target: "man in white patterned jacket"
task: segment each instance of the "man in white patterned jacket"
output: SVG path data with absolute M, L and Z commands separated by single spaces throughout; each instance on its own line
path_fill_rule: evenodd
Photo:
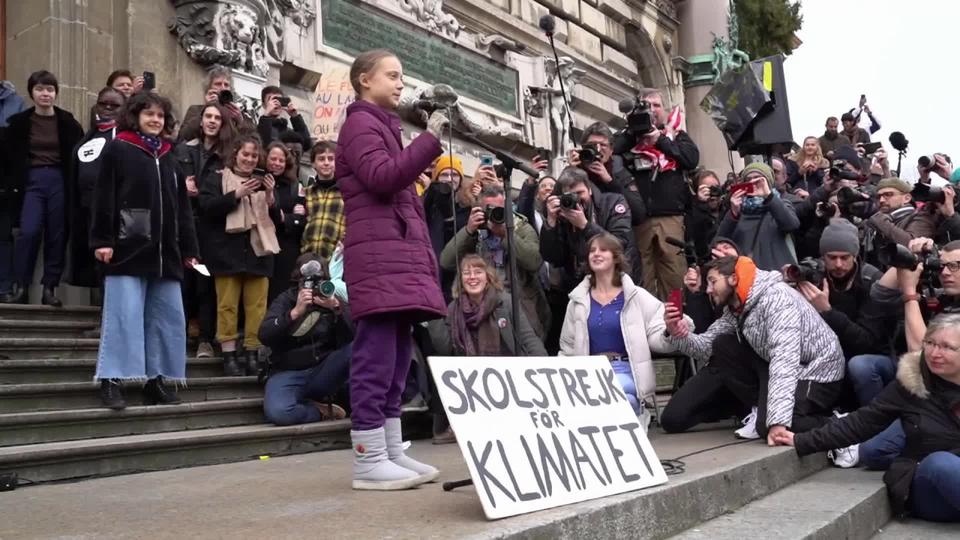
M 838 338 L 819 314 L 798 292 L 782 281 L 781 273 L 758 270 L 751 259 L 744 257 L 723 257 L 706 264 L 708 292 L 716 306 L 724 306 L 723 315 L 701 334 L 694 334 L 675 307 L 668 303 L 665 316 L 667 338 L 685 355 L 709 362 L 673 396 L 662 414 L 661 425 L 669 432 L 684 431 L 701 422 L 715 420 L 725 404 L 735 406 L 732 412 L 753 410 L 736 435 L 745 438 L 767 437 L 770 444 L 775 433 L 788 428 L 794 432 L 804 432 L 828 422 L 843 390 L 845 361 Z

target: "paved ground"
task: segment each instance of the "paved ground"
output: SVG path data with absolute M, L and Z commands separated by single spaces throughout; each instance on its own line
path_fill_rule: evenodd
M 239 463 L 89 480 L 75 483 L 35 486 L 0 494 L 0 538 L 96 539 L 111 538 L 362 538 L 460 538 L 491 535 L 547 521 L 589 505 L 603 504 L 603 499 L 493 522 L 486 521 L 474 488 L 466 487 L 447 494 L 435 483 L 412 491 L 387 493 L 351 491 L 349 481 L 351 454 L 346 450 L 250 461 Z M 793 451 L 786 449 L 770 449 L 756 441 L 685 458 L 687 472 L 671 479 L 671 483 L 688 482 L 708 473 L 712 467 L 739 461 L 747 462 L 768 453 Z M 660 459 L 672 458 L 733 441 L 729 428 L 681 435 L 653 437 Z M 442 469 L 441 481 L 465 478 L 469 476 L 457 446 L 434 446 L 418 441 L 411 454 Z

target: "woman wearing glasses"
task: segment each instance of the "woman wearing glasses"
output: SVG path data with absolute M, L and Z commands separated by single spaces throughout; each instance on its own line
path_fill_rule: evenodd
M 126 100 L 124 94 L 109 86 L 101 89 L 91 113 L 90 128 L 78 144 L 72 155 L 71 179 L 67 184 L 68 200 L 76 201 L 68 210 L 69 214 L 68 219 L 70 235 L 67 254 L 69 263 L 67 267 L 71 269 L 66 281 L 74 286 L 95 288 L 100 286 L 101 280 L 97 273 L 96 262 L 88 242 L 92 201 L 96 182 L 100 172 L 102 151 L 114 138 L 117 132 L 117 117 Z
M 899 457 L 894 460 L 884 477 L 893 510 L 898 515 L 908 513 L 920 519 L 943 522 L 960 522 L 960 401 L 960 314 L 949 314 L 936 317 L 927 328 L 919 352 L 910 352 L 900 358 L 895 381 L 886 387 L 869 405 L 818 429 L 795 435 L 788 431 L 776 438 L 778 444 L 795 446 L 800 456 L 862 442 L 882 432 L 893 422 L 899 421 L 905 435 L 905 445 Z

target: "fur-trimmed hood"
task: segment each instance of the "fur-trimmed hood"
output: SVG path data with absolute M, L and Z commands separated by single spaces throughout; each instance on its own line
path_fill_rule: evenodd
M 914 395 L 922 399 L 926 399 L 931 395 L 927 387 L 922 366 L 922 354 L 919 352 L 910 352 L 901 356 L 898 366 L 897 375 L 897 379 L 905 389 Z

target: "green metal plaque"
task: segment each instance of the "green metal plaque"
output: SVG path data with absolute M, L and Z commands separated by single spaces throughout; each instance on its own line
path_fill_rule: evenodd
M 517 117 L 519 77 L 517 71 L 455 44 L 414 25 L 363 8 L 347 0 L 322 0 L 321 5 L 323 44 L 354 56 L 371 49 L 384 48 L 394 51 L 402 61 L 405 73 L 432 84 L 445 83 L 455 88 L 458 93 Z

